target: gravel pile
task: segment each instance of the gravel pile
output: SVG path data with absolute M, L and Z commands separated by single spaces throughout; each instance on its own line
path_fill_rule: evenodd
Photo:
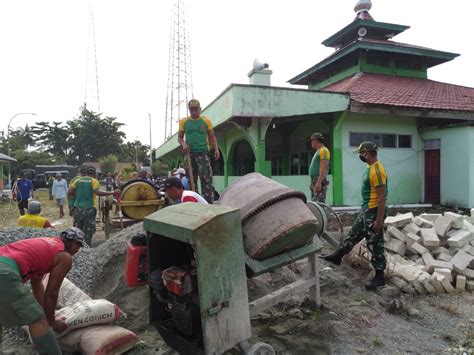
M 97 264 L 92 249 L 81 248 L 81 250 L 74 256 L 72 270 L 67 274 L 68 279 L 88 294 L 91 295 L 93 291 L 94 279 L 97 274 Z M 21 240 L 39 237 L 49 237 L 58 236 L 58 231 L 53 229 L 42 229 L 19 227 L 0 230 L 0 246 L 1 246 Z M 23 344 L 28 343 L 28 340 L 21 328 L 11 328 L 3 330 L 3 339 L 6 345 Z

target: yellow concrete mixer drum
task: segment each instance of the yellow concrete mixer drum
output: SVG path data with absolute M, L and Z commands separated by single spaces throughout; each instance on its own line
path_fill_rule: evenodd
M 121 201 L 120 203 L 123 215 L 131 219 L 138 220 L 142 220 L 150 214 L 155 212 L 164 206 L 165 202 L 158 190 L 151 182 L 137 179 L 138 180 L 131 180 L 124 185 L 121 190 Z

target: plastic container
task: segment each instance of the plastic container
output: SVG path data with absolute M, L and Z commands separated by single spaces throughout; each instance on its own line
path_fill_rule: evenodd
M 124 276 L 126 284 L 130 287 L 136 287 L 141 286 L 148 285 L 148 273 L 149 267 L 148 263 L 147 248 L 146 246 L 135 246 L 128 242 L 125 264 Z

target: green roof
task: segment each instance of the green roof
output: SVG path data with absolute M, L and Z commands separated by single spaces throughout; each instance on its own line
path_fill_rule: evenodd
M 311 77 L 320 70 L 353 52 L 360 50 L 370 50 L 383 52 L 404 54 L 426 58 L 428 67 L 435 66 L 451 60 L 460 55 L 459 54 L 435 50 L 433 49 L 405 44 L 392 41 L 384 40 L 361 39 L 363 40 L 356 40 L 345 47 L 337 51 L 319 63 L 293 78 L 288 81 L 292 84 L 301 85 L 307 85 L 311 83 Z
M 382 39 L 387 38 L 389 35 L 390 38 L 401 33 L 410 28 L 409 26 L 379 22 L 370 20 L 357 19 L 351 23 L 321 43 L 328 47 L 341 47 L 351 42 L 358 37 L 357 31 L 363 27 L 367 29 L 370 37 Z

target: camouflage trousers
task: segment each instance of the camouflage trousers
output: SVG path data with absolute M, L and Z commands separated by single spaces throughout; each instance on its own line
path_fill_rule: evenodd
M 326 199 L 326 196 L 329 183 L 325 178 L 322 183 L 322 187 L 321 191 L 317 192 L 316 191 L 316 184 L 319 177 L 318 176 L 311 179 L 310 189 L 313 203 L 314 202 L 318 202 L 325 203 Z
M 191 162 L 194 184 L 198 191 L 198 184 L 197 186 L 198 176 L 201 183 L 201 194 L 208 203 L 212 204 L 214 200 L 214 188 L 212 182 L 212 171 L 210 161 L 209 154 L 205 152 L 200 153 L 190 153 Z
M 373 228 L 373 226 L 377 216 L 377 207 L 369 210 L 364 210 L 361 212 L 352 226 L 348 236 L 344 239 L 339 249 L 345 254 L 348 254 L 356 244 L 360 242 L 364 237 L 366 240 L 367 246 L 371 254 L 371 262 L 375 270 L 383 271 L 386 267 L 386 259 L 384 253 L 384 249 L 383 228 L 377 233 Z
M 88 245 L 91 246 L 92 238 L 96 230 L 96 217 L 97 211 L 95 207 L 74 207 L 73 212 L 74 222 L 76 227 L 77 227 L 83 231 L 85 235 L 85 240 Z

